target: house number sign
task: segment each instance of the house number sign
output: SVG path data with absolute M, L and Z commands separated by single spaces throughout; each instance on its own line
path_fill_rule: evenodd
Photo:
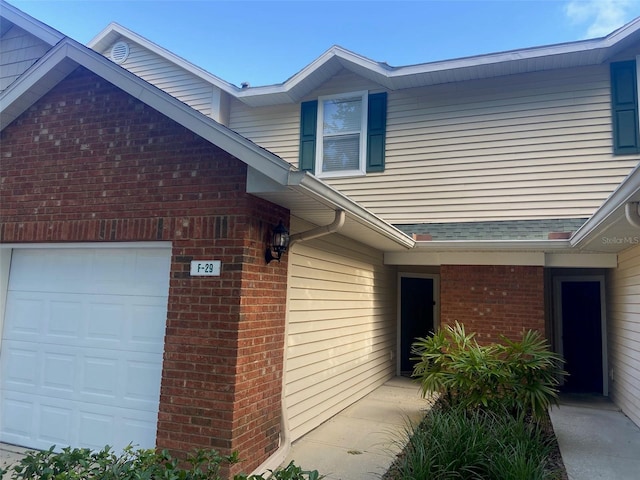
M 221 268 L 221 260 L 201 260 L 199 261 L 191 261 L 190 270 L 190 276 L 220 276 Z

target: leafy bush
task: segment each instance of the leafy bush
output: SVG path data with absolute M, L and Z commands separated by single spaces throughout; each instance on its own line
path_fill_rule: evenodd
M 174 458 L 166 451 L 158 452 L 152 449 L 135 449 L 131 446 L 125 448 L 121 455 L 116 455 L 108 445 L 100 451 L 78 448 L 64 448 L 59 452 L 54 452 L 55 446 L 46 451 L 28 452 L 22 460 L 7 470 L 0 469 L 0 478 L 5 478 L 6 474 L 12 472 L 11 480 L 86 480 L 90 479 L 109 480 L 220 480 L 220 470 L 222 466 L 236 464 L 239 460 L 237 452 L 226 456 L 221 455 L 214 450 L 199 450 L 182 462 Z M 317 471 L 304 471 L 292 462 L 287 467 L 275 471 L 271 471 L 267 478 L 274 480 L 317 480 L 321 478 Z M 262 475 L 249 476 L 241 474 L 235 476 L 233 480 L 266 480 Z M 187 468 L 181 467 L 185 463 L 191 466 Z
M 309 471 L 305 471 L 300 467 L 295 465 L 292 460 L 284 469 L 278 469 L 274 471 L 270 470 L 266 479 L 271 480 L 319 480 L 325 478 L 319 474 L 317 470 Z M 264 475 L 255 475 L 247 476 L 242 474 L 234 476 L 234 480 L 265 480 Z
M 423 395 L 432 392 L 439 393 L 446 404 L 472 409 L 478 407 L 493 409 L 506 408 L 513 413 L 520 415 L 531 414 L 538 417 L 545 415 L 549 406 L 557 400 L 559 380 L 566 373 L 561 369 L 562 361 L 560 356 L 550 351 L 548 344 L 539 332 L 529 331 L 524 333 L 521 341 L 517 342 L 501 337 L 503 344 L 478 345 L 474 333 L 467 334 L 463 325 L 457 323 L 453 326 L 449 326 L 436 332 L 432 337 L 416 339 L 411 352 L 416 355 L 413 376 L 419 379 Z
M 445 407 L 437 405 L 426 416 L 421 424 L 408 432 L 409 442 L 386 478 L 405 480 L 481 479 L 486 480 L 548 480 L 560 478 L 560 473 L 549 460 L 552 444 L 551 440 L 537 422 L 524 422 L 504 412 Z

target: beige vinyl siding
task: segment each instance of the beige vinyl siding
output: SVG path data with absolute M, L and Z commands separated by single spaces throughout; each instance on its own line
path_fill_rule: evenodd
M 142 47 L 134 42 L 127 40 L 130 50 L 129 57 L 120 65 L 150 83 L 166 92 L 207 116 L 213 117 L 212 106 L 214 91 L 216 87 L 168 61 L 160 56 Z M 101 52 L 105 57 L 110 58 L 111 45 L 110 47 Z
M 617 269 L 610 271 L 608 278 L 608 326 L 609 348 L 609 367 L 613 374 L 613 379 L 611 383 L 611 395 L 614 401 L 630 419 L 640 426 L 640 246 L 636 246 L 619 254 L 619 265 Z
M 235 131 L 284 159 L 297 166 L 299 134 L 299 113 L 300 106 L 296 104 L 281 105 L 270 107 L 252 108 L 233 98 L 230 103 L 230 114 L 229 127 Z
M 325 180 L 331 185 L 391 223 L 447 222 L 580 217 L 590 216 L 640 159 L 639 155 L 617 156 L 612 155 L 609 65 L 601 65 L 510 76 L 388 92 L 386 171 L 361 177 Z M 271 109 L 267 107 L 251 111 L 234 101 L 232 115 L 237 121 L 238 131 L 297 165 L 298 147 L 299 105 L 275 108 L 275 126 L 269 120 Z M 367 89 L 372 92 L 380 91 L 381 87 L 344 70 L 307 98 L 326 94 Z M 277 141 L 271 141 L 275 130 L 279 133 Z
M 298 161 L 300 117 L 300 104 L 291 104 L 268 107 L 252 108 L 237 100 L 231 100 L 230 128 L 276 154 L 297 167 Z M 343 72 L 314 92 L 307 100 L 314 99 L 321 95 L 368 90 L 382 91 L 379 86 L 347 71 Z
M 395 373 L 395 361 L 391 357 L 396 348 L 395 298 L 395 274 L 391 268 L 383 265 L 380 253 L 336 234 L 295 245 L 289 253 L 290 282 L 285 389 L 287 413 L 292 440 L 297 439 L 382 384 Z
M 17 26 L 13 26 L 5 33 L 0 37 L 0 59 L 2 60 L 0 64 L 0 91 L 4 91 L 10 84 L 46 53 L 50 47 L 49 45 Z

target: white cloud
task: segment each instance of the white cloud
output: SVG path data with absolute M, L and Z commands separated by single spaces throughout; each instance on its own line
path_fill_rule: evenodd
M 587 24 L 585 38 L 602 37 L 612 32 L 640 14 L 640 0 L 570 0 L 564 9 L 567 16 L 573 23 L 580 24 Z

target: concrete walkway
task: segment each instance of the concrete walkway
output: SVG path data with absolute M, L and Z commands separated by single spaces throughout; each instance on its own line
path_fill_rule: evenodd
M 410 423 L 417 424 L 423 417 L 430 404 L 420 396 L 417 384 L 408 378 L 396 377 L 306 435 L 294 442 L 284 465 L 288 464 L 292 460 L 304 469 L 317 470 L 329 480 L 360 480 L 379 479 L 388 469 L 402 446 L 403 434 Z
M 614 404 L 604 397 L 580 396 L 562 396 L 559 404 L 549 411 L 569 480 L 634 480 L 640 478 L 640 428 L 621 412 Z
M 0 443 L 0 468 L 7 468 L 11 465 L 17 463 L 21 460 L 28 449 L 8 444 Z

